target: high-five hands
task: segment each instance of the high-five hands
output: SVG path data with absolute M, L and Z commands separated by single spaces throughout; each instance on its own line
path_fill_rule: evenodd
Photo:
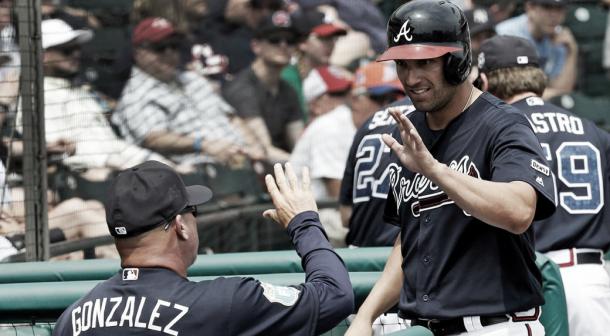
M 271 174 L 265 176 L 265 182 L 275 208 L 264 211 L 263 215 L 279 223 L 286 228 L 294 216 L 305 211 L 317 211 L 317 207 L 310 184 L 309 172 L 307 168 L 303 168 L 302 175 L 302 181 L 299 181 L 290 163 L 285 163 L 285 173 L 280 164 L 274 164 L 274 171 L 275 179 Z
M 399 159 L 402 164 L 408 169 L 413 172 L 428 176 L 439 164 L 426 147 L 417 131 L 408 118 L 397 109 L 390 109 L 390 114 L 396 121 L 399 129 L 403 144 L 403 146 L 389 134 L 384 134 L 382 138 L 385 144 L 392 149 Z

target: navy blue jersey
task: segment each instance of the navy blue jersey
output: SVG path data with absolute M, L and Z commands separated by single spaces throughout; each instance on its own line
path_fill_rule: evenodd
M 348 245 L 361 246 L 392 246 L 400 230 L 396 226 L 385 223 L 383 219 L 383 211 L 389 189 L 389 175 L 390 165 L 398 165 L 390 161 L 390 148 L 385 145 L 381 138 L 382 134 L 391 134 L 396 127 L 396 123 L 389 113 L 387 108 L 375 113 L 357 132 L 354 138 L 347 161 L 341 186 L 340 199 L 341 205 L 352 206 L 352 212 L 349 222 L 349 230 L 345 240 Z M 414 109 L 408 97 L 391 106 L 398 108 L 404 113 L 411 113 Z
M 548 161 L 556 176 L 558 197 L 558 208 L 554 215 L 544 220 L 535 222 L 536 249 L 543 252 L 568 248 L 594 248 L 606 251 L 610 246 L 610 210 L 605 204 L 605 200 L 610 200 L 610 189 L 608 185 L 610 177 L 610 135 L 597 127 L 590 121 L 583 119 L 564 109 L 548 103 L 537 97 L 530 97 L 514 103 L 513 106 L 524 112 L 539 139 Z
M 482 222 L 461 209 L 438 187 L 423 175 L 413 173 L 401 166 L 390 171 L 391 190 L 387 200 L 384 218 L 389 222 L 401 227 L 401 236 L 404 280 L 399 303 L 399 311 L 404 318 L 422 317 L 443 319 L 464 316 L 500 314 L 522 311 L 541 305 L 544 301 L 541 291 L 541 275 L 535 263 L 532 227 L 518 235 Z M 524 181 L 536 189 L 538 197 L 535 218 L 540 219 L 550 216 L 555 210 L 553 177 L 546 164 L 542 149 L 527 120 L 520 112 L 488 93 L 483 93 L 470 107 L 450 122 L 446 129 L 432 132 L 427 126 L 425 113 L 414 111 L 409 117 L 432 155 L 440 162 L 455 170 L 476 178 L 498 182 Z M 400 140 L 400 135 L 395 130 L 393 136 Z
M 292 287 L 278 286 L 260 282 L 251 278 L 218 278 L 212 281 L 192 282 L 167 269 L 159 268 L 126 268 L 108 280 L 97 285 L 92 291 L 68 308 L 58 320 L 53 335 L 178 335 L 316 335 L 330 329 L 353 311 L 353 294 L 346 268 L 341 259 L 332 249 L 326 238 L 316 212 L 305 212 L 295 217 L 288 228 L 297 252 L 301 256 L 306 275 L 307 283 Z

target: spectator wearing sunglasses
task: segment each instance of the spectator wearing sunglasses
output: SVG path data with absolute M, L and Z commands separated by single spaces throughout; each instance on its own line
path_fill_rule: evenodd
M 134 51 L 134 63 L 131 76 L 123 91 L 112 120 L 118 127 L 121 134 L 130 142 L 169 156 L 177 164 L 192 165 L 210 160 L 236 168 L 244 165 L 246 156 L 255 159 L 263 159 L 263 151 L 242 130 L 243 123 L 236 117 L 233 109 L 214 89 L 210 81 L 194 72 L 180 70 L 180 47 L 184 37 L 169 21 L 163 18 L 156 17 L 145 19 L 139 23 L 133 31 L 132 44 Z
M 87 168 L 90 176 L 104 178 L 109 169 L 123 169 L 149 159 L 168 161 L 160 155 L 123 141 L 115 134 L 105 116 L 106 111 L 97 98 L 95 93 L 86 87 L 73 82 L 79 72 L 80 66 L 80 46 L 92 38 L 92 32 L 88 30 L 76 30 L 60 19 L 48 19 L 41 22 L 42 37 L 44 81 L 45 127 L 48 159 L 52 161 L 57 160 L 70 167 L 77 169 Z M 20 110 L 17 119 L 21 118 Z M 11 145 L 15 149 L 14 141 Z
M 253 40 L 251 46 L 256 58 L 252 65 L 238 74 L 233 81 L 227 82 L 223 88 L 223 94 L 229 103 L 235 107 L 238 115 L 245 119 L 247 126 L 254 131 L 259 142 L 263 144 L 268 156 L 277 162 L 286 161 L 296 141 L 302 132 L 304 125 L 302 118 L 302 111 L 295 90 L 284 80 L 280 76 L 282 70 L 289 62 L 295 50 L 298 34 L 288 13 L 283 11 L 277 11 L 264 19 L 259 27 Z

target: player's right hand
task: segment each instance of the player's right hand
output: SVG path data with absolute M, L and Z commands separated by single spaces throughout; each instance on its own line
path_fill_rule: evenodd
M 359 318 L 355 318 L 350 325 L 350 326 L 344 335 L 345 336 L 372 336 L 373 332 L 371 323 L 366 322 L 358 319 Z
M 392 108 L 389 112 L 396 122 L 403 142 L 402 146 L 395 138 L 388 134 L 382 135 L 382 139 L 386 145 L 392 149 L 402 164 L 404 166 L 411 171 L 429 177 L 433 169 L 438 166 L 438 162 L 428 150 L 414 126 L 406 116 L 401 113 L 399 109 Z
M 263 216 L 270 218 L 279 223 L 286 228 L 294 216 L 302 212 L 309 211 L 317 211 L 317 207 L 310 184 L 309 172 L 307 168 L 303 168 L 302 175 L 302 181 L 299 181 L 290 163 L 285 163 L 285 173 L 280 164 L 274 164 L 274 172 L 275 178 L 271 175 L 266 175 L 265 182 L 275 208 L 264 211 Z

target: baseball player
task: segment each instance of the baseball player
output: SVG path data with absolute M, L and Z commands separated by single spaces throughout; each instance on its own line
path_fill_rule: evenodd
M 535 48 L 528 40 L 511 36 L 498 36 L 484 42 L 478 65 L 481 70 L 481 81 L 485 89 L 522 111 L 525 115 L 539 139 L 552 170 L 556 176 L 559 205 L 554 215 L 544 220 L 535 222 L 536 249 L 544 253 L 560 266 L 568 308 L 570 335 L 607 335 L 607 328 L 610 324 L 610 279 L 603 265 L 603 254 L 610 246 L 610 231 L 608 227 L 610 212 L 605 204 L 610 198 L 608 186 L 610 171 L 610 135 L 590 122 L 554 105 L 545 102 L 540 98 L 546 86 L 546 77 L 539 66 L 539 59 Z
M 399 77 L 416 110 L 407 117 L 395 110 L 390 113 L 398 123 L 397 131 L 382 138 L 402 165 L 390 169 L 390 189 L 383 218 L 401 228 L 400 240 L 396 242 L 381 276 L 359 311 L 346 335 L 371 335 L 371 321 L 397 303 L 400 317 L 411 320 L 411 325 L 424 325 L 436 335 L 544 335 L 544 329 L 538 320 L 543 299 L 541 291 L 541 275 L 535 264 L 532 221 L 550 216 L 555 209 L 553 180 L 538 141 L 524 116 L 489 93 L 482 93 L 466 80 L 471 66 L 470 40 L 466 18 L 457 6 L 445 0 L 415 0 L 401 6 L 391 15 L 388 25 L 388 49 L 378 60 L 395 60 Z
M 352 143 L 341 184 L 340 199 L 342 216 L 349 217 L 348 221 L 349 231 L 346 238 L 346 243 L 351 246 L 392 246 L 400 230 L 398 227 L 385 223 L 382 217 L 389 188 L 389 176 L 390 168 L 399 164 L 390 162 L 390 148 L 385 145 L 382 140 L 382 135 L 393 131 L 396 127 L 396 123 L 389 113 L 389 107 L 375 113 L 357 132 Z M 396 102 L 391 106 L 399 109 L 402 113 L 411 113 L 414 109 L 408 97 Z
M 249 278 L 220 278 L 210 281 L 192 282 L 187 279 L 187 268 L 195 261 L 199 244 L 196 218 L 196 206 L 209 200 L 212 196 L 211 191 L 203 186 L 184 186 L 182 179 L 169 167 L 156 161 L 149 161 L 120 173 L 113 182 L 107 199 L 106 210 L 107 222 L 121 258 L 122 271 L 111 278 L 99 284 L 90 292 L 69 307 L 58 320 L 53 335 L 158 335 L 309 335 L 318 334 L 330 329 L 352 312 L 354 303 L 353 293 L 346 268 L 340 257 L 332 250 L 319 221 L 307 171 L 303 170 L 303 181 L 298 181 L 290 165 L 286 165 L 285 173 L 280 164 L 274 166 L 275 178 L 266 175 L 266 183 L 276 209 L 264 211 L 264 215 L 282 224 L 287 230 L 302 261 L 307 281 L 301 285 L 289 287 L 271 285 Z

